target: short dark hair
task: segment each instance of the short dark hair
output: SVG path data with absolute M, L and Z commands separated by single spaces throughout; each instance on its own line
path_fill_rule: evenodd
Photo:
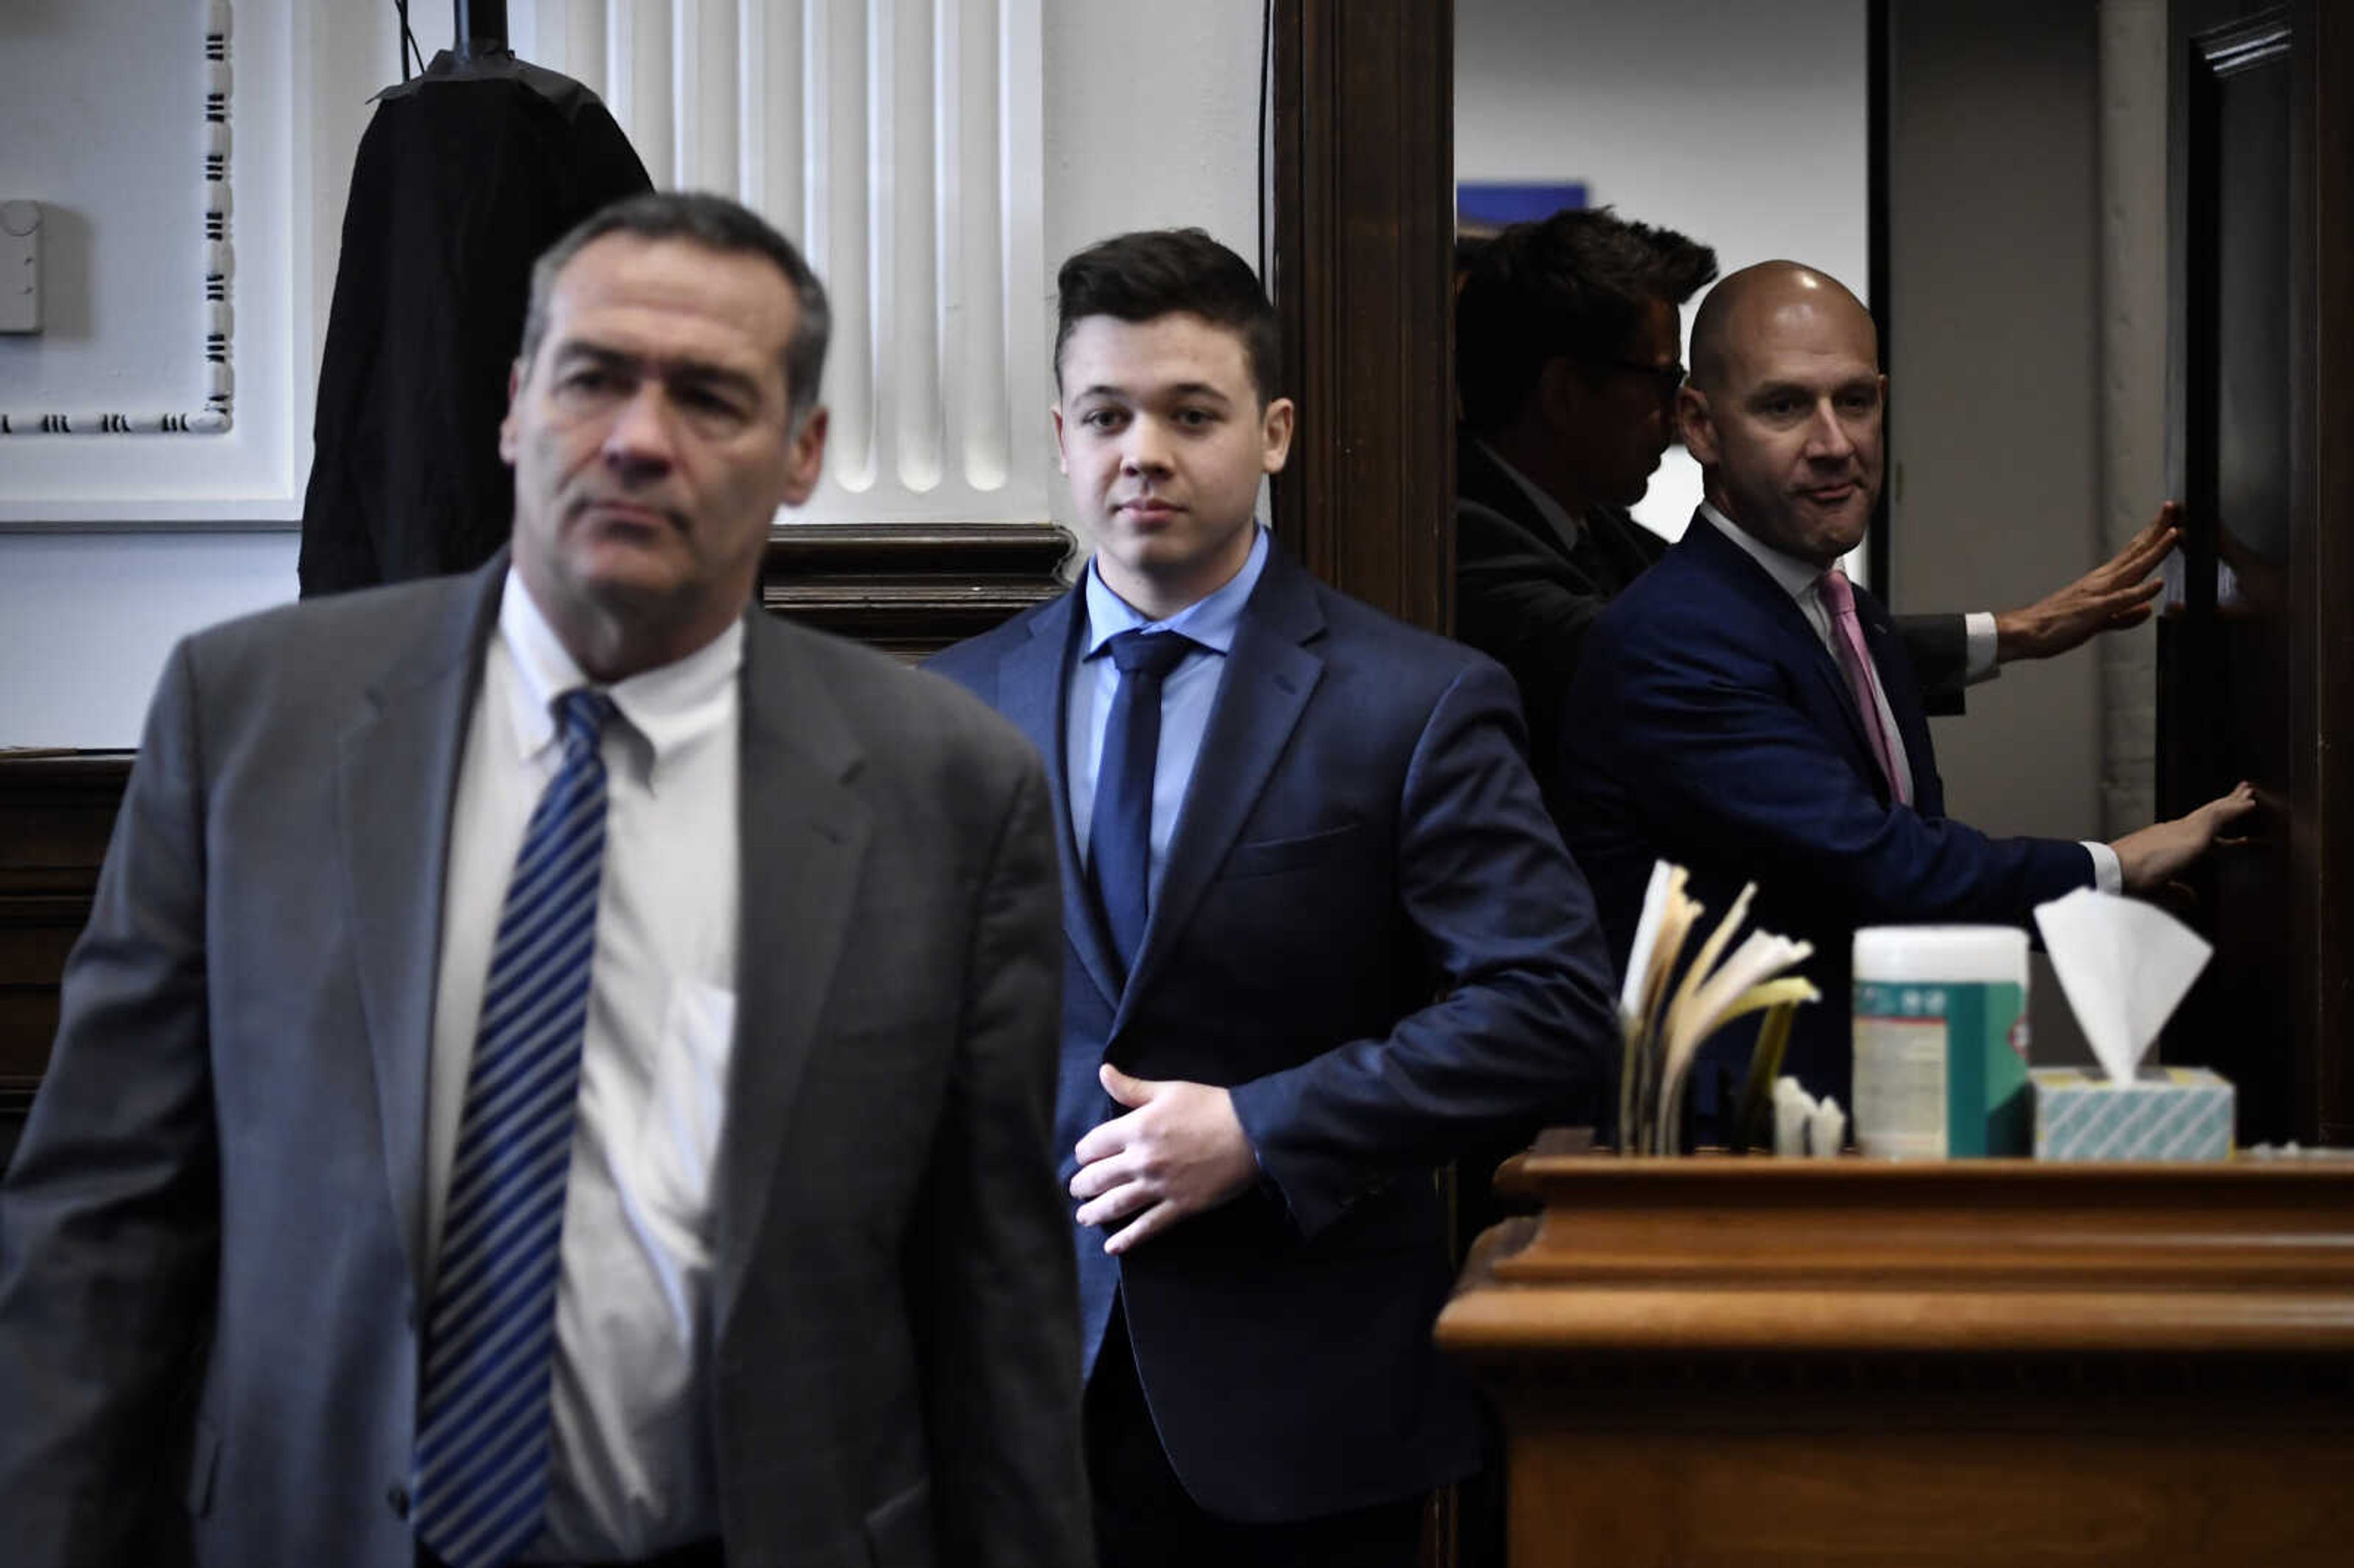
M 683 239 L 720 254 L 752 254 L 770 260 L 794 290 L 799 306 L 795 326 L 782 352 L 789 423 L 795 424 L 816 404 L 830 334 L 830 310 L 824 288 L 792 243 L 758 214 L 727 197 L 703 192 L 654 192 L 630 196 L 605 207 L 573 228 L 542 253 L 533 267 L 520 357 L 527 369 L 547 329 L 550 299 L 558 274 L 577 254 L 597 239 L 619 232 L 651 240 Z
M 1111 238 L 1077 252 L 1062 264 L 1057 276 L 1058 319 L 1053 360 L 1059 391 L 1064 347 L 1080 320 L 1098 314 L 1135 323 L 1174 313 L 1191 313 L 1240 335 L 1247 367 L 1262 405 L 1275 395 L 1282 355 L 1277 314 L 1256 274 L 1242 258 L 1198 228 L 1130 232 Z
M 1564 356 L 1588 374 L 1606 368 L 1623 352 L 1651 300 L 1680 306 L 1717 274 L 1715 251 L 1675 231 L 1620 218 L 1606 207 L 1559 211 L 1543 219 L 1509 226 L 1469 256 L 1456 309 L 1457 381 L 1465 419 L 1474 431 L 1490 432 L 1510 423 L 1527 403 L 1547 362 Z

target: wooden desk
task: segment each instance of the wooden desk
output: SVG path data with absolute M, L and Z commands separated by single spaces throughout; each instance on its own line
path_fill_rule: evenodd
M 1496 1398 L 1509 1431 L 1511 1563 L 1537 1565 L 2144 1565 L 2354 1563 L 2354 1168 L 2307 1165 L 2103 1166 L 1999 1161 L 1935 1163 L 1530 1156 L 1512 1177 L 1542 1196 L 1543 1213 L 1486 1233 L 1436 1331 Z

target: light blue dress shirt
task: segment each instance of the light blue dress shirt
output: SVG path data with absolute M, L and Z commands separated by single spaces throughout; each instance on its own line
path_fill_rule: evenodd
M 1120 676 L 1105 646 L 1115 634 L 1136 629 L 1178 631 L 1199 644 L 1163 681 L 1150 840 L 1148 897 L 1157 901 L 1172 838 L 1187 791 L 1245 604 L 1263 574 L 1270 545 L 1267 531 L 1260 526 L 1244 567 L 1226 584 L 1165 620 L 1150 621 L 1106 586 L 1090 562 L 1084 587 L 1087 623 L 1068 678 L 1065 741 L 1070 812 L 1081 865 L 1087 864 L 1093 807 L 1107 724 Z

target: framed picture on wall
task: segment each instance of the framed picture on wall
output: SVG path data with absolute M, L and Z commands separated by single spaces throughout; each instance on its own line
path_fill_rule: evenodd
M 55 22 L 0 49 L 0 145 L 9 151 L 10 185 L 0 197 L 38 212 L 38 319 L 0 338 L 0 531 L 275 524 L 300 517 L 300 471 L 307 457 L 311 365 L 310 219 L 294 198 L 308 168 L 293 117 L 309 87 L 294 0 L 167 0 L 129 25 L 102 7 L 58 8 Z M 104 105 L 104 112 L 60 111 L 74 104 Z
M 1540 219 L 1564 208 L 1582 209 L 1588 205 L 1588 185 L 1582 181 L 1543 182 L 1459 182 L 1457 187 L 1457 229 L 1459 237 L 1479 238 L 1491 235 L 1510 224 Z

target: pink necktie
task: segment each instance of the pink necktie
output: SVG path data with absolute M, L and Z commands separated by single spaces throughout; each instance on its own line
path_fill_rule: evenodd
M 1897 803 L 1910 805 L 1912 797 L 1908 780 L 1895 764 L 1893 746 L 1882 724 L 1877 694 L 1877 678 L 1855 610 L 1852 587 L 1841 569 L 1834 566 L 1819 581 L 1820 597 L 1832 616 L 1837 658 L 1861 715 L 1881 769 Z

